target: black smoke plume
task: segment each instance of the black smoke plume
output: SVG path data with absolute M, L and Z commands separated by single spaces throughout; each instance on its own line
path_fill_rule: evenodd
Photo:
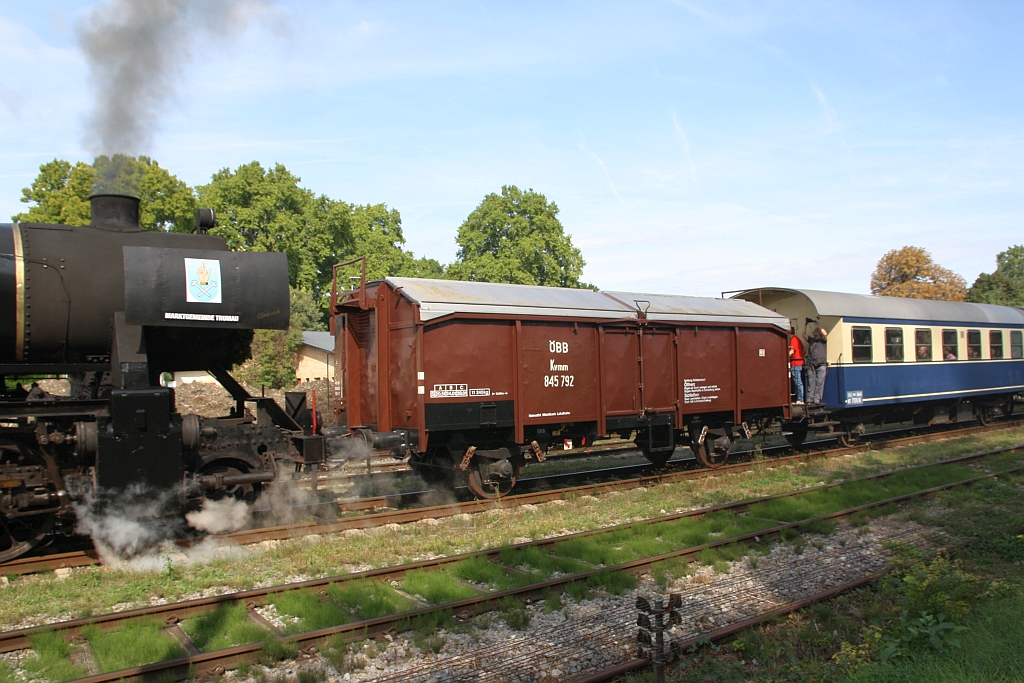
M 86 147 L 98 154 L 110 155 L 119 154 L 136 155 L 148 151 L 166 104 L 175 97 L 185 67 L 197 52 L 214 49 L 228 39 L 244 32 L 251 20 L 267 14 L 271 6 L 264 0 L 108 0 L 95 9 L 78 28 L 79 42 L 88 62 L 95 101 L 85 125 Z

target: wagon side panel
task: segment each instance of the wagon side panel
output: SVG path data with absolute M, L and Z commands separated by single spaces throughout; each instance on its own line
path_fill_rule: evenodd
M 740 377 L 741 403 L 742 409 L 753 409 L 783 406 L 789 404 L 788 355 L 787 336 L 778 329 L 762 328 L 739 328 L 739 350 L 738 357 Z
M 519 376 L 524 424 L 546 424 L 558 422 L 596 421 L 598 416 L 595 396 L 598 390 L 597 335 L 596 326 L 570 323 L 539 323 L 523 322 L 520 327 L 519 348 L 520 367 Z
M 680 400 L 680 412 L 682 416 L 717 412 L 734 411 L 736 406 L 736 344 L 734 328 L 706 326 L 683 326 L 678 331 L 678 382 L 677 389 Z
M 514 427 L 515 365 L 514 322 L 507 320 L 451 320 L 424 327 L 422 357 L 425 391 L 425 426 L 428 431 L 463 431 L 481 428 Z

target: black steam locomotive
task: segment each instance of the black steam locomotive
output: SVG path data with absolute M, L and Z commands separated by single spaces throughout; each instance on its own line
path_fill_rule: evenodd
M 0 224 L 0 530 L 0 562 L 15 558 L 39 543 L 57 525 L 72 529 L 74 503 L 114 498 L 128 491 L 174 492 L 181 509 L 198 506 L 206 499 L 230 496 L 252 502 L 280 470 L 323 461 L 325 437 L 312 433 L 303 400 L 290 396 L 284 408 L 271 399 L 251 396 L 227 371 L 246 358 L 254 329 L 287 329 L 289 318 L 288 268 L 283 253 L 232 253 L 223 238 L 206 234 L 213 223 L 212 210 L 198 211 L 195 235 L 145 231 L 138 226 L 139 202 L 134 196 L 100 195 L 92 197 L 92 225 Z M 229 416 L 213 419 L 177 413 L 173 389 L 161 386 L 163 372 L 207 370 L 230 392 L 236 403 Z M 70 395 L 55 396 L 30 383 L 29 377 L 65 375 L 70 383 Z

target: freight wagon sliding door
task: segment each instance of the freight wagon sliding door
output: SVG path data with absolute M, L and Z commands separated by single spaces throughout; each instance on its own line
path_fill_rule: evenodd
M 616 417 L 635 416 L 640 413 L 638 336 L 636 327 L 625 328 L 619 327 L 602 327 L 599 332 L 601 348 L 600 352 L 601 364 L 603 411 L 608 423 L 607 431 L 616 431 Z
M 629 418 L 629 424 L 634 424 L 642 412 L 659 413 L 674 413 L 676 408 L 676 365 L 673 332 L 666 330 L 613 327 L 601 329 L 601 352 L 603 408 L 607 423 L 606 431 L 615 431 L 616 427 L 626 423 L 621 418 Z
M 639 336 L 642 379 L 640 390 L 641 408 L 651 413 L 674 413 L 676 408 L 676 364 L 673 334 L 670 330 L 645 329 Z

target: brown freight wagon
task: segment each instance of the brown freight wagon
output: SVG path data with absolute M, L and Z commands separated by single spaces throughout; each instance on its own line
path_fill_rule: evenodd
M 378 448 L 388 448 L 428 476 L 448 478 L 465 471 L 470 488 L 480 496 L 493 496 L 512 487 L 527 458 L 541 458 L 547 449 L 590 445 L 595 439 L 617 433 L 626 438 L 635 432 L 637 444 L 652 462 L 665 463 L 680 441 L 693 448 L 705 465 L 715 466 L 727 455 L 732 435 L 789 419 L 788 319 L 747 301 L 396 277 L 360 285 L 359 289 L 336 297 L 332 329 L 336 333 L 334 403 L 340 422 Z

